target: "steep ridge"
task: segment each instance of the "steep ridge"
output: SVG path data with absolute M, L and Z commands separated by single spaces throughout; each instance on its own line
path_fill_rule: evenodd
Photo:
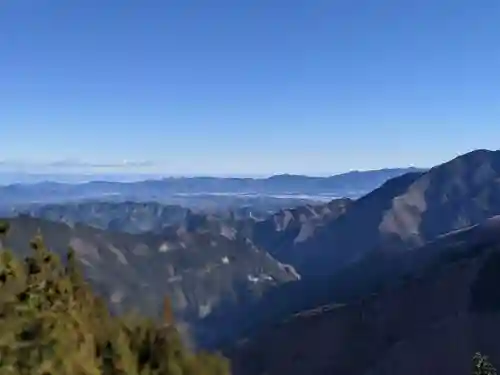
M 287 259 L 287 252 L 291 252 L 294 247 L 314 236 L 320 229 L 346 212 L 350 207 L 353 201 L 350 199 L 345 198 L 333 200 L 325 204 L 307 205 L 294 208 L 281 210 L 271 215 L 264 220 L 246 220 L 246 222 L 239 224 L 239 229 L 249 238 L 259 246 L 265 249 L 272 255 L 281 259 Z
M 261 327 L 267 327 L 286 318 L 290 314 L 333 302 L 343 303 L 370 293 L 414 272 L 413 268 L 427 262 L 433 251 L 410 251 L 434 240 L 441 235 L 468 225 L 476 224 L 495 214 L 500 214 L 500 171 L 500 152 L 480 150 L 459 157 L 425 172 L 407 174 L 388 181 L 378 189 L 350 204 L 345 212 L 321 227 L 307 240 L 273 253 L 280 261 L 294 265 L 303 278 L 298 282 L 290 283 L 271 290 L 254 305 L 243 307 L 249 318 L 234 322 L 224 342 L 216 345 L 226 345 L 236 338 L 250 336 Z M 231 320 L 227 317 L 219 317 L 230 325 Z M 245 316 L 242 312 L 233 316 Z
M 298 314 L 281 324 L 266 329 L 252 339 L 242 342 L 228 353 L 233 361 L 234 375 L 322 374 L 369 375 L 430 374 L 451 374 L 465 375 L 470 373 L 470 359 L 477 350 L 487 353 L 497 365 L 500 361 L 500 345 L 498 341 L 500 317 L 500 294 L 495 286 L 500 280 L 500 217 L 495 217 L 482 224 L 443 237 L 430 244 L 414 250 L 415 257 L 410 263 L 420 265 L 412 268 L 412 274 L 391 283 L 377 292 L 351 303 L 326 306 Z M 418 261 L 419 254 L 426 254 L 427 259 Z M 392 253 L 396 257 L 400 257 L 402 253 Z
M 114 311 L 133 308 L 152 316 L 158 315 L 164 296 L 170 296 L 177 319 L 194 326 L 197 320 L 210 314 L 212 310 L 225 308 L 237 303 L 259 297 L 265 290 L 290 281 L 297 280 L 298 276 L 291 267 L 282 264 L 244 238 L 211 231 L 173 229 L 157 235 L 148 233 L 138 235 L 106 231 L 78 224 L 73 226 L 25 216 L 8 219 L 11 228 L 4 244 L 20 255 L 26 255 L 30 250 L 25 238 L 31 238 L 40 232 L 49 248 L 60 254 L 65 254 L 69 246 L 73 248 L 83 266 L 87 277 L 99 293 L 107 297 Z
M 411 173 L 392 179 L 371 193 L 354 202 L 346 213 L 322 228 L 315 236 L 282 253 L 281 261 L 293 264 L 304 277 L 330 274 L 367 253 L 378 249 L 391 250 L 411 249 L 422 245 L 440 235 L 459 228 L 477 223 L 489 217 L 500 213 L 500 151 L 477 150 L 435 167 L 426 172 Z

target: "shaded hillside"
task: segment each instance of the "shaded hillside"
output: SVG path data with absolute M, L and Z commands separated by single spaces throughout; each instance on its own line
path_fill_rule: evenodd
M 328 275 L 369 252 L 377 249 L 394 250 L 408 249 L 419 246 L 444 233 L 477 223 L 489 217 L 500 213 L 500 151 L 479 150 L 464 155 L 424 172 L 406 174 L 388 181 L 378 189 L 356 201 L 352 204 L 347 213 L 323 228 L 314 236 L 282 253 L 281 261 L 293 264 L 304 277 L 311 276 Z
M 267 218 L 263 220 L 247 220 L 246 223 L 239 223 L 239 228 L 245 236 L 249 238 L 259 246 L 265 249 L 274 256 L 284 259 L 288 258 L 286 252 L 290 249 L 314 236 L 320 229 L 346 212 L 351 205 L 353 201 L 348 198 L 333 200 L 325 204 L 307 205 L 294 208 L 281 210 L 271 215 Z
M 270 327 L 296 313 L 332 303 L 343 304 L 379 292 L 415 275 L 437 263 L 460 256 L 463 251 L 471 247 L 482 246 L 496 241 L 498 235 L 497 228 L 500 217 L 496 216 L 482 223 L 441 236 L 424 246 L 408 252 L 392 251 L 387 252 L 379 251 L 371 252 L 328 277 L 309 278 L 279 286 L 270 290 L 261 298 L 229 315 L 212 315 L 203 322 L 209 326 L 215 325 L 214 320 L 225 321 L 224 330 L 220 330 L 217 337 L 213 338 L 212 347 L 231 346 L 235 340 L 254 335 L 256 331 Z
M 430 254 L 425 260 L 421 258 L 420 267 L 414 267 L 407 276 L 380 288 L 377 292 L 351 303 L 326 306 L 298 314 L 281 324 L 264 329 L 252 339 L 242 342 L 230 352 L 235 374 L 254 375 L 306 374 L 383 375 L 416 374 L 443 375 L 465 375 L 470 373 L 470 359 L 477 350 L 487 353 L 495 365 L 500 364 L 500 346 L 498 339 L 500 332 L 500 296 L 495 287 L 500 281 L 500 218 L 494 218 L 481 225 L 446 236 L 425 247 L 415 250 L 414 254 Z
M 90 282 L 96 287 L 98 292 L 109 300 L 114 311 L 122 311 L 126 308 L 135 308 L 151 316 L 157 316 L 164 295 L 170 296 L 178 320 L 192 324 L 215 309 L 223 309 L 236 303 L 257 298 L 267 289 L 298 278 L 292 268 L 281 264 L 255 246 L 247 239 L 229 236 L 225 234 L 203 231 L 170 231 L 160 235 L 147 234 L 137 235 L 105 231 L 81 225 L 70 226 L 63 224 L 23 216 L 8 220 L 11 230 L 3 245 L 8 246 L 21 256 L 30 252 L 25 240 L 40 232 L 51 249 L 60 254 L 65 253 L 69 245 L 74 249 Z

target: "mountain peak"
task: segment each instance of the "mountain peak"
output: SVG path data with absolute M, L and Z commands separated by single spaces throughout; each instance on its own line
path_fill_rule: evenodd
M 459 155 L 445 163 L 438 165 L 431 169 L 432 170 L 459 163 L 481 163 L 490 160 L 500 160 L 500 150 L 477 149 L 467 153 Z

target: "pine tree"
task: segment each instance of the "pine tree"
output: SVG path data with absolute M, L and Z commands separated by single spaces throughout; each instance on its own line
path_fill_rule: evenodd
M 473 375 L 497 375 L 496 369 L 494 367 L 489 361 L 487 356 L 484 356 L 480 353 L 476 353 L 473 358 Z
M 78 266 L 75 252 L 70 250 L 67 257 L 66 266 L 62 265 L 58 257 L 44 246 L 42 237 L 39 233 L 31 243 L 33 253 L 23 261 L 17 260 L 10 251 L 0 250 L 0 374 L 5 375 L 178 375 L 229 375 L 229 366 L 223 357 L 202 353 L 193 353 L 185 348 L 175 327 L 170 302 L 167 298 L 164 309 L 164 323 L 156 325 L 153 321 L 134 315 L 119 317 L 112 316 L 101 298 L 93 294 Z

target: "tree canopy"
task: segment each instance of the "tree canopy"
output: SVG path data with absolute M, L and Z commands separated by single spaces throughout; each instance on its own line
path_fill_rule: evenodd
M 183 346 L 180 336 L 174 325 L 169 300 L 165 301 L 165 325 L 137 316 L 112 316 L 108 310 L 105 302 L 93 292 L 82 276 L 74 251 L 69 251 L 65 262 L 45 247 L 40 235 L 31 242 L 32 254 L 24 259 L 17 259 L 9 249 L 0 249 L 0 374 L 6 375 L 229 375 L 229 363 L 218 354 L 194 353 Z M 0 224 L 0 235 L 7 235 L 8 225 Z

